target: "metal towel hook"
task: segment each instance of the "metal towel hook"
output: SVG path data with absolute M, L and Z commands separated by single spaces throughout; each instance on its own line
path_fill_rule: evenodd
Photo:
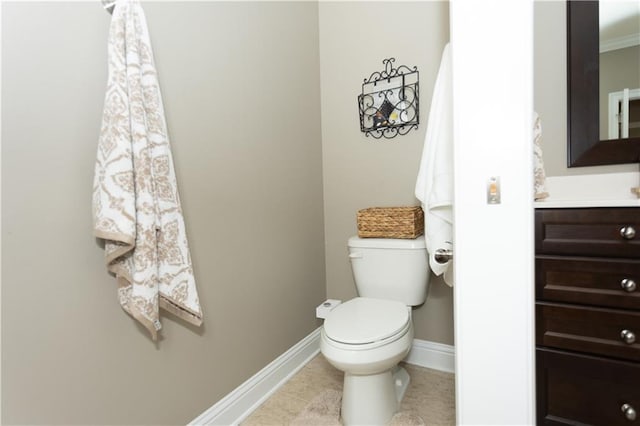
M 112 14 L 115 6 L 116 0 L 101 0 L 103 7 L 109 14 Z

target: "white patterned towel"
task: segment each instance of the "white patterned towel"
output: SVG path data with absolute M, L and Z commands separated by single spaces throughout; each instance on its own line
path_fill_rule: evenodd
M 109 71 L 101 131 L 99 139 L 93 193 L 94 236 L 104 240 L 107 269 L 117 277 L 119 300 L 122 308 L 147 328 L 155 341 L 160 328 L 159 307 L 164 309 L 195 325 L 202 324 L 202 313 L 199 303 L 180 203 L 160 92 L 145 16 L 138 0 L 118 0 L 113 11 L 108 48 Z
M 534 124 L 534 176 L 534 201 L 541 201 L 550 196 L 546 187 L 546 175 L 544 165 L 541 143 L 542 135 L 542 126 L 541 119 L 536 111 L 533 116 Z

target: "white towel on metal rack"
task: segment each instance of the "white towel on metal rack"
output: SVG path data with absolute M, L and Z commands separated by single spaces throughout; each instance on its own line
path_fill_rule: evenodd
M 196 289 L 162 103 L 145 16 L 138 0 L 117 0 L 110 27 L 108 51 L 109 67 L 107 88 L 95 170 L 93 197 L 94 235 L 104 240 L 107 269 L 116 276 L 120 303 L 123 309 L 145 326 L 155 341 L 160 328 L 159 309 L 164 309 L 195 325 L 202 324 L 202 314 Z
M 449 285 L 454 285 L 452 261 L 442 264 L 435 261 L 434 256 L 437 249 L 453 249 L 453 140 L 452 95 L 452 73 L 450 47 L 448 43 L 444 49 L 433 93 L 422 157 L 414 194 L 421 201 L 424 212 L 425 228 L 425 236 L 431 269 L 437 275 L 444 275 L 444 281 Z

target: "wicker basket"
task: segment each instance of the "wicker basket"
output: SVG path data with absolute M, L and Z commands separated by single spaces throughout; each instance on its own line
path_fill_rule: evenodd
M 362 238 L 393 238 L 412 239 L 416 238 L 424 233 L 424 214 L 422 208 L 418 206 L 411 207 L 376 207 L 359 210 L 357 214 L 358 236 Z

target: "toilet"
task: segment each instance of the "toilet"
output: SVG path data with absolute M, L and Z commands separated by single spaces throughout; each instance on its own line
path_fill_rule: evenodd
M 343 425 L 386 425 L 397 411 L 409 381 L 409 374 L 397 364 L 409 353 L 413 341 L 414 333 L 412 318 L 412 307 L 425 303 L 429 281 L 429 267 L 424 235 L 415 239 L 384 239 L 351 237 L 348 241 L 348 250 L 358 297 L 341 304 L 328 313 L 321 331 L 321 352 L 330 364 L 344 372 L 344 381 L 341 414 Z

